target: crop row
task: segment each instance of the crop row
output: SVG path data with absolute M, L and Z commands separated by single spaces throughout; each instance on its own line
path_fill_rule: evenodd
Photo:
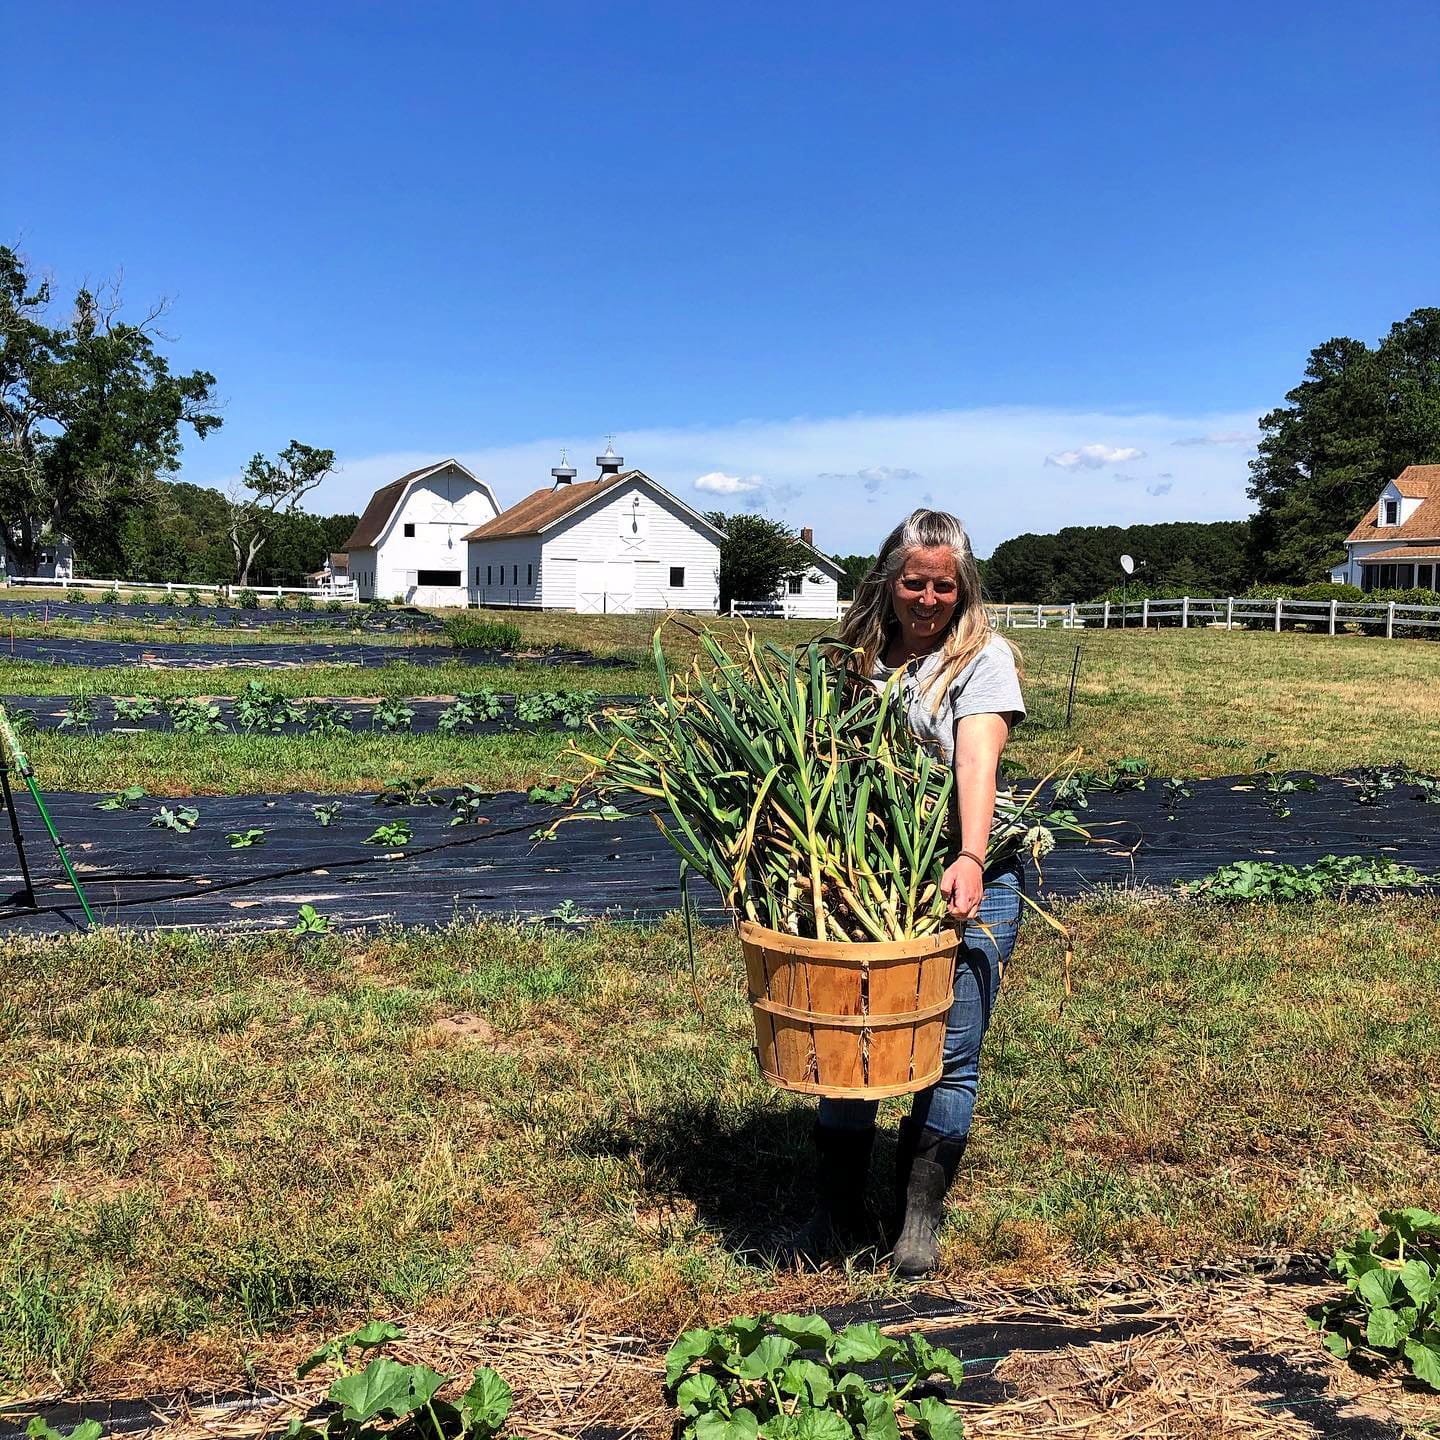
M 19 734 L 44 728 L 80 734 L 113 727 L 157 729 L 198 736 L 227 733 L 331 735 L 360 728 L 387 733 L 405 733 L 433 724 L 440 734 L 455 734 L 486 726 L 557 726 L 575 731 L 613 697 L 603 697 L 594 691 L 550 691 L 511 696 L 488 688 L 462 692 L 449 702 L 414 702 L 402 697 L 389 697 L 364 705 L 326 699 L 297 700 L 274 692 L 262 682 L 252 681 L 235 698 L 120 696 L 72 698 L 50 728 L 32 706 L 11 704 L 8 712 Z

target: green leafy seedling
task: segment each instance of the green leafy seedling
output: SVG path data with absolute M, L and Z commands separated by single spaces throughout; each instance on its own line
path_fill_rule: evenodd
M 333 932 L 334 923 L 331 917 L 320 914 L 310 903 L 304 903 L 299 907 L 296 925 L 291 927 L 290 933 L 297 936 L 314 935 L 326 935 Z
M 527 791 L 527 799 L 533 803 L 564 804 L 573 799 L 576 793 L 576 786 L 569 782 L 561 781 L 552 786 L 534 786 Z
M 363 843 L 393 847 L 400 847 L 408 844 L 412 837 L 412 829 L 408 822 L 400 820 L 393 822 L 379 825 Z
M 162 804 L 150 820 L 149 825 L 154 828 L 166 828 L 181 834 L 188 834 L 198 825 L 199 813 L 195 807 L 183 806 L 173 809 Z
M 323 827 L 328 827 L 341 812 L 343 804 L 337 800 L 326 803 L 312 807 L 312 817 Z
M 262 828 L 252 827 L 243 831 L 227 833 L 227 838 L 230 848 L 248 848 L 265 843 L 266 831 Z
M 130 786 L 116 792 L 106 799 L 96 803 L 93 808 L 106 811 L 131 810 L 138 808 L 138 804 L 147 794 L 142 786 Z

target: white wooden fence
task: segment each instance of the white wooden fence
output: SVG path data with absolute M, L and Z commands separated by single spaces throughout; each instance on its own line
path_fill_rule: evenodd
M 742 601 L 732 600 L 727 613 L 730 617 L 796 619 L 836 619 L 850 602 L 836 600 L 833 605 L 823 603 L 812 597 L 785 596 L 766 600 Z
M 1440 627 L 1440 607 L 1386 602 L 1307 601 L 1287 598 L 1265 599 L 1238 597 L 1187 597 L 1167 600 L 1147 599 L 1124 602 L 1096 602 L 1062 605 L 995 605 L 987 607 L 996 628 L 1146 628 L 1164 626 L 1225 628 L 1260 623 L 1279 632 L 1287 622 L 1305 624 L 1335 635 L 1349 625 L 1384 633 L 1390 639 L 1397 631 Z
M 248 589 L 261 599 L 272 599 L 281 596 L 309 596 L 313 599 L 324 601 L 335 599 L 352 602 L 358 601 L 358 586 L 353 580 L 323 586 L 301 587 L 223 585 L 181 582 L 138 582 L 76 578 L 62 578 L 3 576 L 6 588 L 41 588 L 60 591 L 75 589 L 105 593 L 112 590 L 135 593 L 169 593 L 183 595 L 193 591 L 204 595 L 233 597 Z

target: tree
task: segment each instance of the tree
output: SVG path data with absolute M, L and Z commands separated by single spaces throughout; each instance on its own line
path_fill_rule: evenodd
M 873 555 L 837 555 L 830 557 L 843 569 L 844 577 L 840 583 L 840 598 L 845 599 L 853 598 L 857 587 L 866 577 L 874 566 L 877 557 Z
M 181 428 L 187 425 L 201 438 L 223 423 L 214 408 L 214 376 L 202 370 L 174 376 L 155 342 L 165 338 L 156 327 L 167 307 L 159 302 L 137 324 L 122 320 L 119 285 L 77 291 L 71 316 L 58 326 L 46 321 L 52 295 L 48 283 L 33 281 L 22 258 L 10 247 L 0 247 L 0 540 L 6 541 L 22 570 L 34 572 L 44 540 L 68 536 L 87 563 L 115 558 L 122 515 L 158 476 L 178 466 Z
M 774 598 L 788 577 L 806 572 L 813 564 L 813 555 L 795 533 L 781 522 L 756 514 L 745 513 L 728 516 L 715 510 L 704 517 L 724 533 L 720 548 L 719 603 L 723 613 L 733 601 L 767 601 Z
M 258 453 L 248 462 L 239 485 L 228 496 L 229 509 L 228 532 L 234 558 L 237 584 L 246 586 L 254 560 L 286 518 L 295 513 L 300 500 L 334 470 L 334 450 L 315 448 L 294 440 L 272 462 Z
M 1287 404 L 1261 417 L 1262 438 L 1250 467 L 1249 495 L 1257 502 L 1251 541 L 1252 566 L 1267 581 L 1301 583 L 1325 577 L 1330 566 L 1344 558 L 1343 541 L 1385 485 L 1409 465 L 1440 461 L 1440 308 L 1418 309 L 1394 326 L 1375 349 L 1349 337 L 1334 338 L 1311 350 L 1303 381 L 1285 396 Z

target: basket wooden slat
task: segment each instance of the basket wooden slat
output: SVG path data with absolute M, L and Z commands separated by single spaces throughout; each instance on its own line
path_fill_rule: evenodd
M 953 929 L 903 942 L 848 943 L 808 940 L 744 921 L 739 925 L 756 1033 L 756 1056 L 763 1075 L 778 1088 L 836 1098 L 881 1098 L 922 1089 L 939 1079 L 960 937 Z

